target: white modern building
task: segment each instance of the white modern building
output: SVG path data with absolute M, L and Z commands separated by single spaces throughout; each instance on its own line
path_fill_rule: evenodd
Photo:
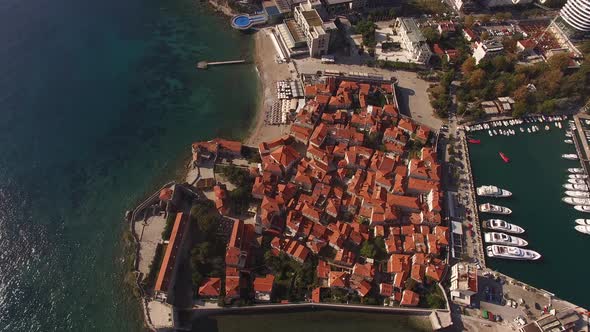
M 564 21 L 573 28 L 578 31 L 586 33 L 590 31 L 590 0 L 568 0 L 564 6 L 561 10 L 560 14 Z
M 487 40 L 485 41 L 476 43 L 477 47 L 474 51 L 473 56 L 475 59 L 476 65 L 480 63 L 484 59 L 493 57 L 501 54 L 505 51 L 502 43 L 498 41 L 494 40 Z
M 420 64 L 427 64 L 429 61 L 432 53 L 426 41 L 416 22 L 413 18 L 396 18 L 396 27 L 400 39 L 400 43 L 403 49 L 404 49 L 409 53 L 409 57 L 412 62 Z
M 450 293 L 452 301 L 461 305 L 470 306 L 471 304 L 471 297 L 478 292 L 478 279 L 476 266 L 464 263 L 457 263 L 451 268 Z
M 309 0 L 295 7 L 294 14 L 294 18 L 304 35 L 309 51 L 310 56 L 315 57 L 320 57 L 328 53 L 330 38 L 330 33 L 336 28 L 333 22 L 324 22 L 321 18 L 316 9 L 316 3 Z

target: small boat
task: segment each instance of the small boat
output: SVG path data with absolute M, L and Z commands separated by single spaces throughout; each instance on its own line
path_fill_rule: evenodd
M 527 128 L 527 132 L 530 133 L 531 133 L 531 129 L 529 128 Z
M 568 132 L 565 133 L 565 135 L 566 137 L 571 138 L 572 137 L 572 133 L 568 131 Z
M 568 182 L 571 184 L 586 184 L 586 181 L 582 179 L 567 179 L 567 183 Z
M 570 160 L 577 160 L 578 158 L 579 157 L 575 154 L 562 154 L 562 158 Z
M 502 189 L 492 185 L 485 185 L 476 188 L 477 195 L 481 196 L 494 197 L 509 197 L 513 194 L 511 192 L 504 189 Z
M 565 194 L 570 197 L 586 198 L 590 198 L 590 192 L 586 191 L 575 191 L 567 190 L 569 191 L 565 191 Z
M 478 207 L 481 212 L 495 214 L 508 215 L 512 213 L 512 210 L 506 207 L 496 205 L 488 203 L 484 203 L 486 204 L 482 204 Z
M 568 190 L 585 191 L 589 191 L 589 189 L 587 185 L 585 184 L 576 184 L 566 183 L 568 184 L 564 184 L 563 187 Z
M 505 163 L 508 163 L 510 160 L 506 155 L 501 152 L 499 152 L 499 154 L 502 159 Z
M 521 234 L 525 232 L 525 230 L 521 227 L 514 224 L 512 224 L 500 219 L 490 219 L 488 220 L 484 220 L 482 223 L 483 227 L 486 228 L 494 230 L 499 231 L 516 234 Z
M 524 130 L 521 126 L 521 128 L 519 128 L 522 133 L 524 132 Z
M 587 179 L 588 177 L 588 175 L 584 174 L 570 174 L 569 173 L 568 178 L 573 179 Z
M 573 227 L 579 232 L 590 235 L 590 226 L 585 226 L 580 225 Z
M 568 144 L 573 144 L 573 140 L 569 139 L 564 140 L 564 142 Z
M 528 245 L 528 242 L 518 237 L 509 235 L 503 233 L 495 232 L 484 232 L 484 238 L 487 243 L 500 244 L 505 245 L 509 245 L 519 247 L 523 247 Z
M 567 169 L 569 173 L 575 173 L 573 174 L 580 173 L 584 173 L 584 169 L 582 168 L 569 168 Z
M 579 225 L 586 226 L 586 225 L 590 226 L 590 219 L 576 219 L 575 222 Z
M 573 207 L 575 208 L 573 209 L 577 209 L 575 210 L 582 212 L 590 213 L 590 206 L 582 205 L 577 205 Z
M 490 257 L 510 259 L 519 260 L 537 260 L 541 258 L 541 255 L 537 252 L 532 250 L 515 247 L 500 245 L 492 245 L 487 247 L 486 248 L 487 256 Z
M 568 204 L 575 205 L 583 205 L 590 206 L 590 198 L 569 197 L 568 197 L 564 197 L 563 196 L 562 201 Z
M 476 139 L 469 139 L 468 142 L 474 144 L 480 144 L 480 140 Z

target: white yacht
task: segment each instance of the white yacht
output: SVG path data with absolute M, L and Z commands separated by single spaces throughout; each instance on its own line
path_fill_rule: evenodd
M 491 219 L 483 221 L 483 227 L 486 228 L 499 231 L 502 231 L 515 234 L 521 234 L 525 232 L 525 230 L 521 227 L 514 224 L 512 224 L 500 219 Z
M 588 175 L 584 174 L 570 174 L 569 173 L 568 178 L 573 179 L 587 179 L 588 177 Z
M 510 259 L 519 260 L 537 260 L 541 258 L 541 255 L 537 252 L 532 250 L 519 248 L 515 247 L 500 245 L 492 245 L 487 247 L 486 246 L 486 250 L 488 257 L 493 257 Z
M 569 139 L 565 139 L 564 142 L 568 144 L 573 144 L 573 140 Z
M 590 206 L 582 205 L 578 205 L 574 206 L 575 209 L 581 212 L 583 212 L 590 213 Z
M 585 184 L 576 184 L 566 183 L 568 184 L 564 184 L 563 187 L 568 190 L 587 191 L 589 190 L 588 186 Z
M 512 212 L 509 208 L 492 204 L 488 203 L 484 203 L 486 204 L 481 204 L 478 209 L 482 212 L 496 214 L 508 215 L 512 213 Z
M 585 225 L 590 226 L 590 219 L 576 219 L 575 221 L 578 225 L 587 226 Z
M 571 184 L 586 184 L 586 181 L 582 179 L 568 179 L 567 182 L 569 182 Z
M 484 238 L 487 243 L 516 246 L 519 247 L 523 247 L 528 245 L 527 241 L 518 237 L 509 235 L 503 233 L 495 232 L 484 232 Z
M 586 205 L 590 206 L 590 199 L 588 198 L 569 197 L 566 197 L 562 198 L 562 201 L 568 204 L 575 205 Z
M 590 226 L 583 226 L 579 225 L 574 228 L 579 232 L 590 235 Z
M 577 191 L 567 190 L 569 191 L 565 191 L 565 194 L 570 197 L 585 198 L 590 198 L 590 192 L 586 191 Z
M 485 186 L 481 186 L 476 189 L 477 193 L 477 195 L 481 196 L 496 197 L 509 197 L 513 194 L 511 192 L 504 189 L 502 189 L 492 185 L 483 185 Z
M 566 170 L 570 173 L 578 174 L 579 173 L 584 173 L 584 169 L 582 168 L 569 168 Z
M 575 154 L 564 154 L 563 153 L 562 158 L 570 160 L 577 160 L 578 158 L 579 157 Z

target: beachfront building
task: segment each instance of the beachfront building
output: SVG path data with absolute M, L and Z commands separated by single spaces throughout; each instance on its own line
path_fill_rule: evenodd
M 309 55 L 313 57 L 319 57 L 328 54 L 329 45 L 331 32 L 336 29 L 336 28 L 333 22 L 329 22 L 325 23 L 321 18 L 317 10 L 317 8 L 322 5 L 310 0 L 304 2 L 295 7 L 294 14 L 294 19 L 300 27 L 305 37 L 306 42 L 309 49 Z
M 398 18 L 396 21 L 396 28 L 400 37 L 401 45 L 408 53 L 408 57 L 410 61 L 419 64 L 427 64 L 429 61 L 432 54 L 425 38 L 419 28 L 416 22 L 413 18 Z
M 457 263 L 452 267 L 450 293 L 452 301 L 460 305 L 469 306 L 471 305 L 471 297 L 478 292 L 477 270 L 475 266 L 464 263 Z
M 475 59 L 476 65 L 480 63 L 482 60 L 491 58 L 501 54 L 505 51 L 502 43 L 498 41 L 494 40 L 487 40 L 485 41 L 475 43 L 477 45 L 474 51 L 473 56 Z

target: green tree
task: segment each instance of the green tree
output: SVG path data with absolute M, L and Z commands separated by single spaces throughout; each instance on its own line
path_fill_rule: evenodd
M 571 61 L 569 54 L 565 53 L 562 53 L 551 56 L 547 61 L 547 62 L 550 68 L 554 70 L 558 70 L 562 72 L 566 72 L 564 71 L 569 67 L 570 59 Z
M 486 74 L 486 72 L 482 69 L 475 69 L 469 76 L 467 80 L 467 84 L 472 88 L 479 88 L 483 85 Z
M 475 59 L 472 57 L 468 57 L 463 63 L 461 66 L 461 70 L 464 75 L 470 75 L 474 70 L 476 66 L 475 63 Z
M 422 33 L 429 43 L 435 43 L 439 41 L 441 37 L 437 30 L 436 30 L 432 27 L 429 26 L 422 29 Z
M 360 255 L 364 257 L 370 258 L 374 258 L 377 252 L 377 251 L 374 244 L 369 241 L 364 241 L 361 247 L 360 251 Z

